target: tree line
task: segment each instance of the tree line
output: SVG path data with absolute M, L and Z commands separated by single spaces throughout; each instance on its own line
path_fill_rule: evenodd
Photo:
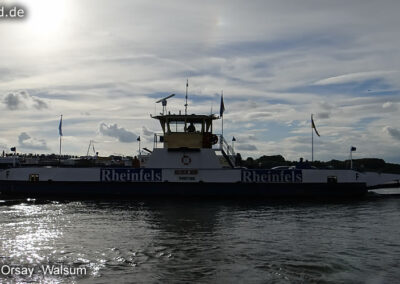
M 270 169 L 271 168 L 281 166 L 294 166 L 299 165 L 300 161 L 291 161 L 287 160 L 281 155 L 276 155 L 268 156 L 264 155 L 256 159 L 249 157 L 246 159 L 242 159 L 241 155 L 237 153 L 236 160 L 237 166 L 249 168 L 259 169 L 266 168 Z M 353 169 L 360 171 L 370 171 L 386 173 L 393 173 L 400 174 L 400 164 L 388 163 L 382 159 L 374 158 L 363 158 L 361 159 L 353 159 Z M 307 163 L 310 167 L 314 167 L 320 169 L 350 169 L 350 160 L 346 160 L 342 161 L 333 159 L 329 161 L 316 161 L 312 162 L 308 161 L 304 161 L 303 163 Z

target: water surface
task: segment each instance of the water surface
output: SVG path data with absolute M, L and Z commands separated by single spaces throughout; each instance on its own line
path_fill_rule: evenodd
M 196 282 L 207 283 L 267 283 L 396 283 L 400 277 L 400 197 L 390 195 L 359 200 L 313 201 L 225 200 L 124 200 L 70 201 L 25 200 L 0 200 L 0 264 L 17 267 L 31 267 L 36 269 L 32 276 L 0 274 L 0 281 L 59 283 L 128 283 L 163 283 L 167 282 L 180 283 Z M 87 269 L 87 276 L 44 275 L 38 267 L 47 264 Z

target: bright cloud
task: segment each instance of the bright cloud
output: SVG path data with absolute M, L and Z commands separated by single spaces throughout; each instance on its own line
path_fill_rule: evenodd
M 369 72 L 362 72 L 342 75 L 328 78 L 320 80 L 314 83 L 316 85 L 340 84 L 356 82 L 361 82 L 372 79 L 383 78 L 386 76 L 384 75 L 389 75 L 396 72 L 397 71 L 371 71 Z
M 121 142 L 126 143 L 130 143 L 136 141 L 137 137 L 135 134 L 129 131 L 124 128 L 120 127 L 119 128 L 117 124 L 112 124 L 108 125 L 105 123 L 101 123 L 99 129 L 101 134 L 112 137 L 116 138 Z

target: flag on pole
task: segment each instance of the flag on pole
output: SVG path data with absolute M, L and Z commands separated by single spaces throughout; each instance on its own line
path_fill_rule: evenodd
M 16 152 L 16 147 L 12 147 L 9 149 L 13 152 Z
M 59 135 L 62 136 L 63 136 L 62 129 L 62 114 L 61 116 L 59 126 Z
M 351 152 L 356 151 L 356 147 L 353 146 L 352 145 L 350 150 Z
M 185 99 L 186 97 L 186 105 L 184 106 L 187 106 L 187 98 L 188 100 L 187 90 L 189 85 L 188 84 L 188 80 L 187 78 L 186 89 L 186 94 Z
M 311 116 L 311 126 L 314 130 L 317 135 L 320 136 L 320 135 L 317 130 L 313 119 L 313 113 Z
M 223 98 L 223 94 L 221 94 L 220 110 L 220 117 L 222 117 L 225 110 Z
M 234 136 L 232 139 L 232 142 L 235 142 L 236 140 Z
M 141 141 L 140 135 L 139 137 L 138 135 L 137 141 Z

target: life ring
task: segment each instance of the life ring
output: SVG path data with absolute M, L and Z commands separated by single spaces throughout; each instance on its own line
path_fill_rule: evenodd
M 191 162 L 192 161 L 190 157 L 186 155 L 183 155 L 181 159 L 182 164 L 187 165 L 189 165 Z
M 211 141 L 212 145 L 213 145 L 217 144 L 218 140 L 218 136 L 214 134 L 211 136 Z

